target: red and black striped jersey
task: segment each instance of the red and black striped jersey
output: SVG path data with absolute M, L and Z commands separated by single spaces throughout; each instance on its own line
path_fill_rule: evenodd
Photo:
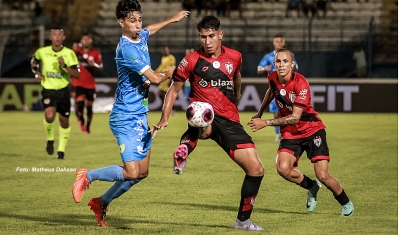
M 228 119 L 236 122 L 240 122 L 238 109 L 235 103 L 234 80 L 235 75 L 240 72 L 242 61 L 241 53 L 233 49 L 222 46 L 221 53 L 218 58 L 214 58 L 207 54 L 202 48 L 184 57 L 175 71 L 173 79 L 175 81 L 185 82 L 188 78 L 191 86 L 189 98 L 191 103 L 195 101 L 200 101 L 210 103 L 214 110 L 215 114 L 228 118 Z
M 296 139 L 308 137 L 310 136 L 319 130 L 325 128 L 325 126 L 319 117 L 317 112 L 312 108 L 311 100 L 310 85 L 304 76 L 294 71 L 289 81 L 285 84 L 281 84 L 278 78 L 278 74 L 275 70 L 268 75 L 268 80 L 271 90 L 274 95 L 279 111 L 279 116 L 284 117 L 292 114 L 294 106 L 304 109 L 299 122 L 293 125 L 280 126 L 281 134 L 283 139 Z

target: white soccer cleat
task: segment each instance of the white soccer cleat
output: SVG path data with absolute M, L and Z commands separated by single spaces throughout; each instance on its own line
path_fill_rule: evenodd
M 235 223 L 234 223 L 232 228 L 238 230 L 247 230 L 256 231 L 260 231 L 264 230 L 263 228 L 259 226 L 255 223 L 250 221 L 250 219 L 246 220 L 242 222 L 237 219 L 236 219 Z

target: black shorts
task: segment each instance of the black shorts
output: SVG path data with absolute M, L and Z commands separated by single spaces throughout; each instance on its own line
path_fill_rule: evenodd
M 293 155 L 296 159 L 294 164 L 294 168 L 298 166 L 298 162 L 300 158 L 304 151 L 306 151 L 308 159 L 313 163 L 320 160 L 330 160 L 329 153 L 329 149 L 327 143 L 326 137 L 326 133 L 325 129 L 321 129 L 309 137 L 300 139 L 281 139 L 280 145 L 278 149 L 278 153 L 283 152 L 287 152 Z
M 42 101 L 44 109 L 48 107 L 55 107 L 57 112 L 61 115 L 68 118 L 70 114 L 71 103 L 70 98 L 70 92 L 68 86 L 59 90 L 50 90 L 43 88 L 42 92 L 41 93 L 42 97 Z
M 96 92 L 95 89 L 88 89 L 83 87 L 77 86 L 75 87 L 76 99 L 79 100 L 85 100 L 91 101 L 93 102 L 96 96 Z
M 212 132 L 208 138 L 214 140 L 233 160 L 234 156 L 234 152 L 236 149 L 255 148 L 255 145 L 251 138 L 244 129 L 241 124 L 230 120 L 224 117 L 215 114 L 212 124 Z M 200 136 L 201 134 L 199 128 L 189 126 L 189 131 L 191 136 Z

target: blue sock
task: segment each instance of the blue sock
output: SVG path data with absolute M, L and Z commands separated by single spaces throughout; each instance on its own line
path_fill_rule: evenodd
M 280 134 L 280 126 L 275 126 L 274 129 L 275 127 L 275 131 L 276 135 Z
M 129 181 L 117 181 L 100 197 L 101 203 L 104 206 L 108 206 L 111 202 L 113 199 L 117 198 L 130 189 L 133 185 L 134 185 L 141 181 L 139 180 L 133 180 Z
M 115 165 L 88 171 L 87 175 L 89 182 L 90 183 L 95 180 L 108 181 L 112 181 L 110 182 L 117 181 L 124 181 L 123 173 L 123 169 L 121 166 Z

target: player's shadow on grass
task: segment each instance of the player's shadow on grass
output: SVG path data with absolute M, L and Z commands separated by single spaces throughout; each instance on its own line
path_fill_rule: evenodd
M 12 218 L 24 221 L 31 221 L 36 222 L 39 224 L 50 226 L 64 225 L 97 227 L 97 223 L 93 214 L 87 215 L 71 214 L 48 214 L 45 216 L 41 216 L 36 214 L 30 215 L 12 214 L 0 212 L 0 218 Z M 228 226 L 211 224 L 190 223 L 180 222 L 172 222 L 158 221 L 147 219 L 128 219 L 115 216 L 112 215 L 107 217 L 107 227 L 112 228 L 124 230 L 136 230 L 135 224 L 151 224 L 158 225 L 162 224 L 166 225 L 181 226 L 208 227 L 221 228 L 225 228 L 229 229 L 232 227 Z
M 230 211 L 237 212 L 238 208 L 237 207 L 229 206 L 224 206 L 208 204 L 185 203 L 165 202 L 152 202 L 155 204 L 166 204 L 178 206 L 188 206 L 192 207 L 209 209 L 213 210 L 217 210 Z M 310 213 L 304 212 L 298 212 L 288 211 L 276 210 L 265 208 L 256 207 L 258 208 L 254 209 L 257 210 L 258 214 L 259 212 L 264 213 L 271 213 L 296 214 L 308 214 Z

